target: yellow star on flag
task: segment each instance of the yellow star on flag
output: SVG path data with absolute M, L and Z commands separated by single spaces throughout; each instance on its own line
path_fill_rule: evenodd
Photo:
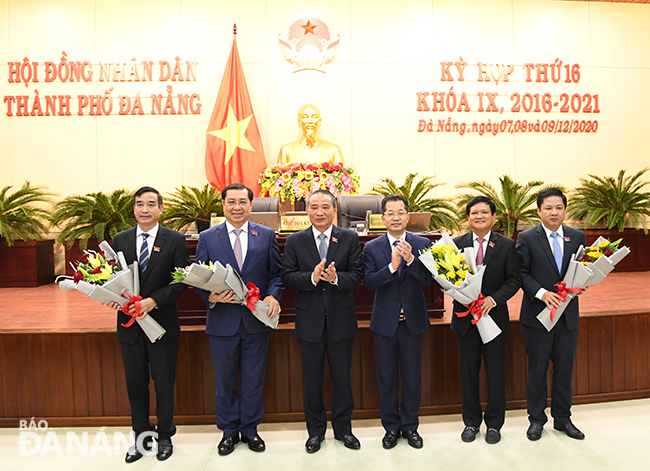
M 238 121 L 231 105 L 229 104 L 227 117 L 225 127 L 219 130 L 212 131 L 208 131 L 209 134 L 225 141 L 226 145 L 226 149 L 224 165 L 227 164 L 234 154 L 237 147 L 245 150 L 256 151 L 251 145 L 245 135 L 246 130 L 250 121 L 252 118 L 252 114 L 244 119 Z

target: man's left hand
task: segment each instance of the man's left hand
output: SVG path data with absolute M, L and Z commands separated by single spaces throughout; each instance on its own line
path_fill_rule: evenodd
M 330 283 L 334 283 L 336 281 L 337 277 L 335 265 L 335 261 L 332 261 L 330 265 L 325 269 L 321 275 L 320 279 Z
M 266 296 L 263 300 L 265 302 L 269 305 L 268 316 L 270 318 L 272 318 L 281 313 L 281 308 L 279 303 L 277 299 L 273 296 L 269 295 L 270 296 Z
M 491 298 L 486 296 L 483 300 L 482 309 L 482 315 L 486 315 L 492 310 L 495 305 Z
M 414 256 L 412 253 L 412 248 L 410 244 L 405 241 L 401 240 L 397 244 L 396 248 L 400 253 L 400 254 L 407 264 L 409 264 L 414 260 Z
M 150 311 L 154 309 L 157 305 L 156 301 L 151 297 L 140 300 L 140 313 L 139 317 L 142 318 L 146 316 Z M 131 304 L 128 311 L 127 315 L 133 315 L 135 312 L 135 304 Z

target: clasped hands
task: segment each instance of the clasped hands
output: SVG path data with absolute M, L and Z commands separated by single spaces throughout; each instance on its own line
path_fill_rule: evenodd
M 226 303 L 241 304 L 238 298 L 232 290 L 226 290 L 220 293 L 211 292 L 208 298 L 210 302 L 215 303 Z M 269 305 L 268 316 L 269 318 L 273 318 L 281 312 L 280 304 L 274 296 L 269 295 L 262 300 Z
M 329 266 L 328 265 L 326 269 L 326 259 L 322 259 L 320 263 L 316 265 L 312 274 L 312 279 L 315 284 L 322 280 L 336 285 L 337 279 L 337 275 L 334 261 L 331 262 Z
M 412 253 L 412 248 L 410 244 L 403 240 L 399 240 L 396 248 L 392 251 L 391 258 L 391 265 L 394 270 L 398 270 L 402 257 L 408 265 L 414 260 L 414 256 Z

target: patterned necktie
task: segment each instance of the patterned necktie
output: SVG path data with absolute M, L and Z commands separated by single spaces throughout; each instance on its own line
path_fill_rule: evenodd
M 240 229 L 234 229 L 233 231 L 236 237 L 234 244 L 234 254 L 240 271 L 243 265 L 243 255 L 241 242 L 239 237 L 242 231 L 244 230 Z
M 139 265 L 141 273 L 144 273 L 147 267 L 149 256 L 149 252 L 147 240 L 150 234 L 144 233 L 142 235 L 143 239 L 141 247 L 139 261 Z
M 562 252 L 560 244 L 558 240 L 558 233 L 552 231 L 551 236 L 553 239 L 553 248 L 554 256 L 558 270 L 558 272 L 562 273 L 562 258 L 563 260 Z
M 478 265 L 482 265 L 484 260 L 484 256 L 483 243 L 485 239 L 481 237 L 480 236 L 477 240 L 479 244 L 479 247 L 477 253 L 476 260 L 476 264 Z
M 327 237 L 326 235 L 321 233 L 318 237 L 319 239 L 319 247 L 318 247 L 321 260 L 327 258 L 327 250 L 328 248 L 326 242 Z

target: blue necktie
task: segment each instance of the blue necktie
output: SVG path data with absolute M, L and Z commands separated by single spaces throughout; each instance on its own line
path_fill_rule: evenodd
M 147 267 L 149 257 L 149 253 L 147 239 L 150 235 L 146 233 L 142 233 L 143 241 L 141 247 L 139 261 L 139 265 L 141 273 L 144 273 Z
M 558 240 L 558 232 L 552 232 L 551 235 L 553 239 L 553 246 L 554 256 L 558 270 L 558 272 L 562 273 L 562 260 L 563 258 L 562 254 L 562 250 Z

